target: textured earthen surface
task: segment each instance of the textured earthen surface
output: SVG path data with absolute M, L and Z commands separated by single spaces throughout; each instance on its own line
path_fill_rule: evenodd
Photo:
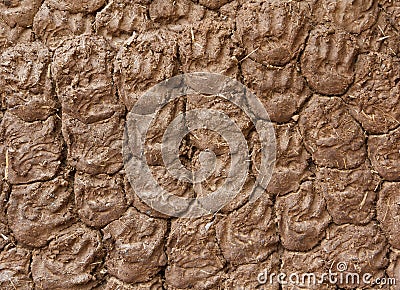
M 2 276 L 0 279 L 0 284 L 3 289 L 33 289 L 34 285 L 31 277 L 29 271 L 31 260 L 32 255 L 30 251 L 26 249 L 17 246 L 7 249 L 3 250 L 0 256 L 0 261 Z
M 398 285 L 378 285 L 377 278 L 396 278 L 400 284 L 400 224 L 400 2 L 392 0 L 304 0 L 2 0 L 0 4 L 0 289 L 53 290 L 93 289 L 98 290 L 187 290 L 246 290 L 253 289 L 284 290 L 399 289 Z M 187 170 L 194 172 L 202 166 L 201 152 L 215 152 L 215 169 L 207 178 L 194 184 L 175 178 L 165 163 L 162 152 L 165 132 L 176 117 L 183 116 L 189 129 L 197 124 L 187 118 L 190 110 L 203 109 L 221 111 L 236 124 L 247 142 L 249 171 L 238 194 L 212 215 L 190 219 L 171 217 L 156 210 L 133 189 L 123 162 L 123 135 L 128 113 L 144 93 L 160 82 L 177 75 L 192 72 L 219 73 L 240 81 L 248 88 L 244 93 L 253 92 L 269 114 L 276 138 L 276 160 L 270 182 L 256 202 L 249 202 L 261 169 L 261 142 L 256 127 L 243 110 L 220 95 L 191 92 L 168 103 L 155 116 L 147 133 L 143 152 L 154 180 L 167 192 L 181 198 L 205 197 L 223 186 L 231 169 L 232 153 L 227 140 L 217 132 L 203 128 L 194 129 L 181 140 L 178 152 L 180 161 Z M 373 284 L 332 282 L 325 275 L 330 272 L 372 274 Z M 323 284 L 279 283 L 276 275 L 280 273 L 314 273 Z M 208 91 L 213 85 L 192 83 L 193 88 Z M 270 284 L 267 274 L 276 274 Z
M 384 270 L 388 265 L 388 261 L 387 257 L 388 251 L 388 247 L 387 240 L 376 222 L 372 222 L 364 226 L 357 226 L 349 224 L 338 226 L 332 226 L 327 232 L 327 239 L 322 242 L 322 247 L 328 256 L 328 260 L 331 261 L 333 267 L 340 269 L 337 263 L 346 263 L 346 271 L 358 273 L 370 273 L 373 277 L 380 278 L 386 274 Z M 347 289 L 356 287 L 354 285 L 339 282 L 339 286 Z M 362 280 L 359 285 L 362 287 L 367 287 Z M 369 259 L 365 259 L 365 256 L 370 257 Z
M 55 50 L 62 42 L 62 41 L 72 37 L 90 33 L 93 29 L 94 20 L 94 16 L 81 13 L 73 13 L 66 11 L 54 9 L 50 7 L 44 2 L 35 16 L 33 23 L 33 30 L 37 38 L 47 45 L 51 50 Z
M 86 124 L 89 124 L 105 120 L 119 113 L 123 110 L 116 97 L 112 80 L 112 62 L 113 56 L 107 43 L 103 38 L 97 37 L 81 36 L 65 42 L 55 51 L 52 66 L 52 72 L 55 80 L 56 92 L 62 106 L 63 112 L 76 119 Z
M 166 252 L 168 257 L 168 265 L 166 269 L 165 274 L 167 289 L 184 289 L 188 288 L 201 289 L 208 289 L 216 287 L 223 282 L 225 260 L 218 245 L 215 230 L 215 225 L 217 221 L 209 217 L 193 220 L 176 220 L 171 223 L 171 232 L 168 239 Z
M 228 271 L 226 280 L 223 285 L 224 289 L 241 289 L 256 289 L 260 287 L 258 280 L 259 273 L 263 273 L 265 271 L 270 273 L 279 271 L 280 262 L 279 258 L 279 254 L 275 252 L 269 256 L 266 260 L 258 263 L 253 263 L 240 265 Z M 272 290 L 276 290 L 280 289 L 279 285 L 276 281 L 266 285 L 260 289 Z
M 93 175 L 82 173 L 76 173 L 74 181 L 75 203 L 78 207 L 78 215 L 87 225 L 95 227 L 102 227 L 108 224 L 112 221 L 120 217 L 125 211 L 127 207 L 127 203 L 125 197 L 123 179 L 121 175 L 115 174 L 113 177 L 105 174 Z
M 156 275 L 159 270 L 166 264 L 167 260 L 164 250 L 165 242 L 165 236 L 167 229 L 167 222 L 164 220 L 159 220 L 138 212 L 136 209 L 130 207 L 122 217 L 106 226 L 103 231 L 103 237 L 108 245 L 107 250 L 106 265 L 109 273 L 121 280 L 129 283 L 142 282 L 146 282 Z
M 64 11 L 75 12 L 81 12 L 88 13 L 93 12 L 100 9 L 105 3 L 105 0 L 84 1 L 80 0 L 63 0 L 59 1 L 51 0 L 47 0 L 48 5 L 53 8 L 56 9 Z
M 326 168 L 322 168 L 317 171 L 317 181 L 316 183 L 317 191 L 324 196 L 327 205 L 327 209 L 336 224 L 342 224 L 349 223 L 359 225 L 369 223 L 375 215 L 375 204 L 379 187 L 381 181 L 379 177 L 368 164 L 366 164 L 356 169 L 350 170 L 343 170 Z
M 294 123 L 286 123 L 288 124 L 276 125 L 275 130 L 277 144 L 275 168 L 270 182 L 267 188 L 267 191 L 275 195 L 282 195 L 299 190 L 300 183 L 312 175 L 311 155 L 307 151 L 304 145 L 302 137 L 300 133 L 298 125 Z M 257 173 L 257 166 L 256 169 L 254 173 Z
M 163 29 L 150 30 L 140 34 L 133 34 L 131 38 L 121 47 L 115 61 L 115 82 L 118 88 L 118 92 L 121 99 L 129 110 L 134 105 L 136 101 L 145 91 L 161 81 L 171 77 L 177 73 L 177 53 L 178 49 L 176 41 L 177 33 Z
M 321 246 L 317 246 L 311 250 L 304 252 L 300 252 L 285 250 L 282 255 L 282 264 L 281 269 L 283 273 L 314 273 L 316 279 L 321 280 L 327 282 L 323 275 L 328 271 L 329 267 L 329 263 L 327 259 L 327 256 L 324 250 Z M 301 278 L 299 283 L 288 283 L 288 285 L 283 285 L 282 289 L 289 290 L 306 289 L 310 289 L 314 290 L 319 289 L 327 290 L 336 289 L 335 285 L 321 284 L 313 285 L 312 280 L 304 279 L 304 282 Z
M 385 180 L 392 181 L 400 181 L 400 170 L 399 166 L 400 146 L 399 140 L 400 136 L 400 128 L 386 134 L 382 135 L 371 135 L 368 141 L 368 145 L 371 162 L 376 170 Z
M 127 283 L 123 282 L 114 277 L 109 278 L 105 284 L 95 289 L 104 290 L 112 290 L 116 289 L 123 290 L 162 290 L 163 288 L 163 284 L 161 279 L 159 276 L 154 278 L 151 281 L 147 282 L 132 284 L 134 285 Z
M 356 68 L 356 75 L 354 84 L 349 90 L 344 98 L 345 102 L 348 104 L 355 119 L 361 123 L 363 127 L 368 133 L 375 134 L 381 134 L 398 127 L 400 124 L 400 103 L 398 78 L 399 74 L 399 70 L 398 59 L 384 54 L 374 53 L 360 56 Z
M 0 82 L 1 92 L 4 96 L 5 105 L 8 110 L 26 122 L 43 121 L 56 112 L 58 108 L 52 86 L 49 72 L 50 56 L 50 52 L 44 44 L 38 41 L 29 45 L 25 44 L 20 44 L 5 50 L 0 57 L 0 69 L 2 77 Z
M 67 161 L 69 165 L 74 166 L 77 170 L 91 174 L 98 174 L 103 173 L 112 174 L 118 172 L 122 167 L 122 140 L 124 121 L 117 115 L 106 120 L 90 124 L 86 124 L 65 114 L 63 116 L 62 130 L 64 139 L 68 149 Z
M 299 72 L 296 63 L 291 63 L 283 67 L 266 67 L 251 59 L 246 59 L 242 62 L 241 67 L 244 79 L 244 83 L 258 96 L 266 108 L 272 121 L 280 123 L 285 123 L 290 121 L 304 103 L 311 95 L 311 90 L 308 88 L 304 79 Z
M 237 22 L 237 37 L 245 49 L 246 53 L 252 59 L 263 64 L 280 66 L 285 64 L 298 55 L 306 40 L 311 22 L 310 21 L 311 12 L 306 1 L 297 3 L 291 2 L 269 0 L 271 1 L 244 1 L 238 13 Z
M 19 26 L 22 27 L 28 27 L 32 25 L 33 19 L 39 8 L 42 1 L 40 0 L 31 0 L 33 1 L 28 0 L 16 1 L 10 0 L 12 1 L 3 1 L 0 4 L 0 15 L 2 20 L 4 20 L 7 25 L 11 27 Z
M 389 242 L 393 248 L 400 249 L 400 242 L 399 237 L 397 234 L 399 225 L 397 221 L 399 217 L 399 209 L 400 203 L 398 194 L 400 189 L 399 187 L 399 183 L 395 183 L 385 182 L 382 187 L 377 204 L 377 218 L 383 226 L 383 230 L 388 238 Z
M 53 178 L 59 169 L 61 163 L 62 149 L 62 140 L 59 121 L 55 116 L 51 116 L 44 121 L 38 121 L 29 123 L 23 121 L 8 111 L 2 121 L 1 129 L 6 159 L 5 178 L 12 184 L 16 184 L 47 180 Z
M 343 94 L 354 80 L 354 66 L 357 55 L 357 45 L 354 37 L 348 33 L 344 31 L 332 29 L 331 27 L 317 26 L 310 34 L 308 41 L 301 59 L 301 65 L 302 71 L 308 83 L 312 89 L 321 94 L 332 95 L 338 95 Z
M 73 210 L 72 186 L 69 181 L 62 176 L 49 181 L 39 182 L 23 185 L 17 185 L 12 188 L 7 210 L 7 217 L 16 239 L 20 243 L 34 247 L 42 247 L 61 230 L 72 224 L 75 220 Z
M 264 200 L 260 200 L 253 204 L 248 204 L 242 207 L 238 210 L 222 218 L 216 227 L 218 240 L 223 254 L 226 260 L 232 264 L 241 264 L 256 263 L 265 260 L 272 253 L 277 250 L 278 240 L 277 227 L 274 220 L 274 213 L 271 201 L 266 196 Z
M 323 198 L 314 188 L 312 182 L 308 181 L 301 185 L 299 192 L 289 194 L 283 197 L 278 197 L 276 201 L 276 211 L 280 236 L 282 244 L 285 248 L 294 251 L 306 251 L 317 245 L 325 235 L 325 230 L 330 223 L 331 217 L 326 209 L 326 205 Z
M 300 115 L 299 123 L 300 131 L 304 139 L 304 143 L 307 149 L 312 155 L 314 162 L 321 167 L 326 167 L 342 169 L 349 169 L 357 167 L 364 163 L 367 154 L 364 133 L 361 127 L 352 117 L 340 98 L 335 97 L 329 98 L 315 95 L 309 102 Z
M 76 224 L 71 227 L 63 231 L 57 233 L 54 239 L 49 243 L 47 247 L 35 251 L 32 258 L 32 276 L 37 287 L 47 289 L 91 289 L 95 283 L 97 265 L 96 261 L 102 256 L 101 250 L 102 244 L 100 232 L 91 229 L 81 224 Z

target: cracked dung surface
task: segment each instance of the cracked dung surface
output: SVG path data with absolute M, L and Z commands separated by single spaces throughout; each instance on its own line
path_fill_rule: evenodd
M 355 285 L 325 283 L 317 286 L 268 284 L 258 285 L 257 277 L 260 272 L 314 272 L 320 276 L 344 261 L 351 271 L 371 273 L 376 277 L 400 277 L 399 203 L 400 189 L 400 69 L 400 2 L 391 0 L 305 0 L 31 0 L 2 0 L 0 8 L 0 289 L 70 290 L 81 289 L 115 290 L 258 289 L 356 289 Z M 181 97 L 163 107 L 152 123 L 147 135 L 144 152 L 154 179 L 167 191 L 179 197 L 204 197 L 222 186 L 230 166 L 230 149 L 223 137 L 209 130 L 197 129 L 183 138 L 179 150 L 179 158 L 186 169 L 194 171 L 200 167 L 200 153 L 204 150 L 213 151 L 217 158 L 215 171 L 206 180 L 194 185 L 174 178 L 165 166 L 161 152 L 164 132 L 173 119 L 194 109 L 210 109 L 222 111 L 238 125 L 246 139 L 249 151 L 249 175 L 239 194 L 215 214 L 197 219 L 170 218 L 145 204 L 129 184 L 121 152 L 126 115 L 143 93 L 159 82 L 176 75 L 196 71 L 220 72 L 245 84 L 259 99 L 268 112 L 275 129 L 277 147 L 275 169 L 267 189 L 255 204 L 248 201 L 260 169 L 260 141 L 254 126 L 240 109 L 219 96 L 194 94 Z M 398 286 L 360 285 L 358 289 L 398 289 Z

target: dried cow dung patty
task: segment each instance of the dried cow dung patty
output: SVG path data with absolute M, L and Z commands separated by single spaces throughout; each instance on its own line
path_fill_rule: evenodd
M 25 245 L 36 247 L 42 247 L 60 231 L 71 225 L 75 221 L 73 209 L 72 189 L 69 182 L 62 175 L 50 181 L 37 182 L 29 184 L 17 185 L 12 188 L 7 210 L 8 210 L 7 218 L 17 241 Z
M 271 290 L 400 289 L 389 278 L 400 280 L 400 66 L 400 1 L 375 0 L 91 0 L 0 0 L 0 289 L 47 290 L 169 290 L 266 289 Z M 213 199 L 220 209 L 205 216 L 185 218 L 195 208 L 210 208 L 203 200 L 219 189 L 231 193 L 228 181 L 244 182 L 231 198 L 220 205 L 221 197 Z M 232 147 L 232 137 L 216 131 L 227 124 L 228 119 L 235 124 L 234 141 L 243 140 L 238 150 Z M 139 157 L 147 162 L 149 176 L 141 176 L 143 170 L 132 171 L 123 161 L 134 163 Z M 323 283 L 289 280 L 290 274 L 313 275 Z M 329 280 L 329 273 L 360 276 L 360 281 Z M 263 143 L 262 124 L 271 126 L 275 138 Z M 131 123 L 137 135 L 143 134 L 143 140 L 135 140 L 124 131 Z M 133 124 L 130 112 L 139 103 L 142 116 Z M 205 113 L 216 111 L 227 120 L 214 120 Z M 271 176 L 263 176 L 265 162 L 274 167 Z M 153 183 L 170 196 L 166 197 L 154 193 Z M 185 178 L 180 178 L 171 164 L 186 172 Z M 189 198 L 188 207 L 170 201 Z M 186 176 L 207 173 L 195 182 Z M 172 204 L 159 213 L 155 204 Z M 244 177 L 232 173 L 241 172 L 241 166 L 248 169 Z M 142 189 L 129 182 L 141 179 Z M 371 283 L 362 280 L 364 274 L 371 274 Z M 163 81 L 162 90 L 149 90 Z M 275 150 L 263 157 L 267 145 Z M 157 104 L 164 104 L 158 112 L 153 112 Z M 148 121 L 150 125 L 145 133 L 142 125 Z M 237 156 L 243 156 L 243 163 L 235 161 Z M 175 153 L 176 163 L 167 156 Z M 165 209 L 175 212 L 171 217 Z

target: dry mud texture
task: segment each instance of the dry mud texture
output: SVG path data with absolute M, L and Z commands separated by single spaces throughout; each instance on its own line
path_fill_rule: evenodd
M 122 0 L 1 0 L 0 9 L 0 289 L 95 289 L 99 290 L 258 289 L 400 289 L 400 286 L 334 283 L 319 285 L 270 284 L 258 285 L 258 273 L 313 273 L 320 276 L 344 262 L 351 272 L 372 274 L 374 278 L 393 277 L 400 283 L 400 1 L 394 0 Z M 255 93 L 270 115 L 276 134 L 276 161 L 274 173 L 264 195 L 255 203 L 247 202 L 260 168 L 260 143 L 253 125 L 241 109 L 218 96 L 188 95 L 171 102 L 160 111 L 147 134 L 146 159 L 159 185 L 178 197 L 204 197 L 222 185 L 230 167 L 229 145 L 215 132 L 203 129 L 192 131 L 180 142 L 180 161 L 191 171 L 199 168 L 200 152 L 211 149 L 216 155 L 216 169 L 204 182 L 194 185 L 173 178 L 163 162 L 161 151 L 164 132 L 175 117 L 194 109 L 221 110 L 236 123 L 249 145 L 250 172 L 240 193 L 215 215 L 194 219 L 172 218 L 153 209 L 143 202 L 130 186 L 123 166 L 122 141 L 126 115 L 143 93 L 159 82 L 178 74 L 199 71 L 215 72 L 237 79 Z

